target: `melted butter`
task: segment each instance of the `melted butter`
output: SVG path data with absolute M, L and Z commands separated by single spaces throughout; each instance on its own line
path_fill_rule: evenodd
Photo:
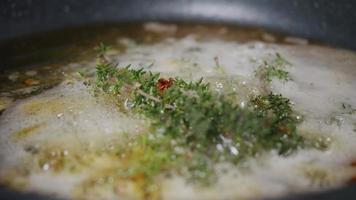
M 85 103 L 86 105 L 85 99 L 79 99 L 75 97 L 54 97 L 56 98 L 42 99 L 33 99 L 35 100 L 29 102 L 22 105 L 21 109 L 23 110 L 24 114 L 30 116 L 30 115 L 34 115 L 35 116 L 40 114 L 42 115 L 46 115 L 50 114 L 54 115 L 62 113 L 66 111 L 73 112 L 76 110 L 85 109 Z
M 27 137 L 31 136 L 31 135 L 36 133 L 38 129 L 40 129 L 43 124 L 36 124 L 34 125 L 33 125 L 29 127 L 24 128 L 14 133 L 12 133 L 13 137 L 15 141 L 19 140 L 24 139 Z
M 217 31 L 219 37 L 192 35 L 178 26 L 178 30 L 169 33 L 159 40 L 157 35 L 137 40 L 127 37 L 116 38 L 124 51 L 111 51 L 108 57 L 122 66 L 132 63 L 132 67 L 161 72 L 165 77 L 180 76 L 190 80 L 195 80 L 203 77 L 216 86 L 217 90 L 227 93 L 241 105 L 246 103 L 249 95 L 258 93 L 261 88 L 255 81 L 254 72 L 262 61 L 277 51 L 293 64 L 289 69 L 292 79 L 289 83 L 272 82 L 272 91 L 281 93 L 291 99 L 305 121 L 300 127 L 301 133 L 311 138 L 321 137 L 320 146 L 324 151 L 303 149 L 288 157 L 282 157 L 274 152 L 267 152 L 249 160 L 242 166 L 236 167 L 225 164 L 217 182 L 212 187 L 202 188 L 188 183 L 178 174 L 168 177 L 158 175 L 156 180 L 149 183 L 141 173 L 125 176 L 117 173 L 136 165 L 145 156 L 149 157 L 148 150 L 137 146 L 132 152 L 118 153 L 117 147 L 128 145 L 125 134 L 132 138 L 149 131 L 149 122 L 139 116 L 130 114 L 129 103 L 124 101 L 114 104 L 116 100 L 93 96 L 90 92 L 90 87 L 84 86 L 68 69 L 65 77 L 68 81 L 34 96 L 4 104 L 0 118 L 0 159 L 0 177 L 1 182 L 19 189 L 58 194 L 67 198 L 90 199 L 112 199 L 120 197 L 130 199 L 210 199 L 223 198 L 227 199 L 269 197 L 279 196 L 289 192 L 318 190 L 341 185 L 356 172 L 355 167 L 349 166 L 350 160 L 355 160 L 356 154 L 354 147 L 356 140 L 353 130 L 355 122 L 355 114 L 341 114 L 344 120 L 341 125 L 324 123 L 327 116 L 335 111 L 343 101 L 351 106 L 356 107 L 354 88 L 356 84 L 354 81 L 356 56 L 353 52 L 314 46 L 295 46 L 246 41 L 235 42 L 235 33 L 225 30 Z M 95 57 L 84 62 L 70 64 L 61 68 L 83 69 L 90 74 L 94 69 Z M 11 76 L 12 80 L 21 82 L 25 77 Z M 197 28 L 196 33 L 209 32 L 205 29 Z M 232 154 L 239 153 L 236 148 L 229 148 Z M 37 75 L 31 73 L 26 75 L 32 78 Z M 41 84 L 46 82 L 41 78 Z

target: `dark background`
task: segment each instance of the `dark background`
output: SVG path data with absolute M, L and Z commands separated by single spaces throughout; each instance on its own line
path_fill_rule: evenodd
M 41 32 L 71 26 L 85 25 L 97 23 L 108 22 L 145 21 L 149 20 L 170 21 L 224 22 L 224 23 L 263 27 L 285 33 L 317 40 L 352 49 L 356 49 L 355 37 L 356 33 L 356 1 L 352 0 L 0 0 L 0 40 L 35 32 Z

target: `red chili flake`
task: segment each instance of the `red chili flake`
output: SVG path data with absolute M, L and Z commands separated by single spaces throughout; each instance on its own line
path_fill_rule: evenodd
M 356 174 L 352 176 L 347 182 L 350 184 L 355 184 L 356 182 Z M 356 160 L 355 160 L 351 162 L 350 165 L 352 167 L 356 167 Z
M 356 160 L 355 160 L 350 163 L 350 164 L 352 167 L 356 167 Z
M 349 184 L 355 184 L 356 182 L 356 175 L 354 175 L 346 182 Z
M 174 79 L 172 78 L 167 79 L 169 80 L 162 78 L 160 78 L 157 82 L 156 86 L 159 91 L 162 92 L 166 89 L 167 89 L 173 85 L 174 81 Z

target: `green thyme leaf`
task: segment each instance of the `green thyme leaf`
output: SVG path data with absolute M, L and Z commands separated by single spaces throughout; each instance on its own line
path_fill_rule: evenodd
M 275 78 L 279 80 L 285 81 L 289 81 L 291 79 L 288 71 L 285 70 L 286 66 L 291 66 L 291 64 L 287 61 L 278 53 L 276 53 L 274 58 L 270 61 L 265 60 L 258 68 L 255 72 L 255 76 L 257 77 L 262 81 L 268 84 L 269 83 Z
M 276 150 L 282 155 L 287 155 L 298 148 L 304 146 L 304 139 L 297 132 L 297 124 L 299 123 L 289 100 L 279 94 L 260 95 L 252 98 L 248 106 L 243 108 L 223 95 L 213 91 L 209 84 L 202 79 L 192 82 L 188 82 L 178 77 L 172 78 L 162 78 L 159 73 L 154 73 L 140 69 L 133 69 L 129 66 L 120 69 L 104 60 L 100 60 L 96 67 L 96 87 L 98 91 L 117 97 L 118 101 L 131 102 L 126 108 L 133 112 L 142 114 L 151 120 L 152 124 L 149 133 L 144 133 L 137 138 L 132 139 L 131 146 L 127 145 L 119 146 L 119 153 L 128 156 L 133 160 L 127 161 L 128 165 L 119 170 L 126 176 L 142 176 L 151 181 L 159 174 L 172 171 L 185 175 L 189 180 L 204 183 L 211 183 L 215 176 L 214 164 L 221 162 L 227 162 L 238 164 L 248 158 L 272 149 Z M 287 79 L 288 72 L 274 70 L 264 73 L 268 78 L 277 77 Z M 279 67 L 287 63 L 280 55 L 276 53 L 275 67 Z

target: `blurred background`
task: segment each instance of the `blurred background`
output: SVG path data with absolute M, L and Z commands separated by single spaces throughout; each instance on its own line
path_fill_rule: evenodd
M 99 0 L 0 0 L 0 41 L 32 33 L 59 29 L 65 27 L 89 25 L 90 24 L 147 21 L 188 22 L 223 23 L 262 27 L 270 30 L 321 41 L 348 48 L 356 49 L 354 38 L 356 34 L 356 1 L 348 0 L 329 1 L 325 0 Z

